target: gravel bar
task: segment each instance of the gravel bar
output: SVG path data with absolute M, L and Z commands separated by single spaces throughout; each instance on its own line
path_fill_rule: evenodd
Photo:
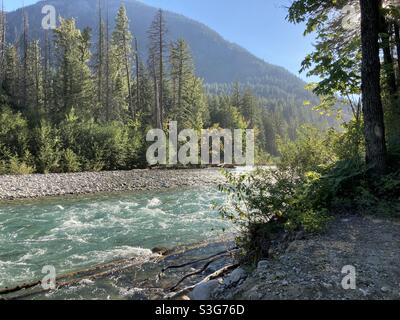
M 150 190 L 158 190 L 183 187 L 210 186 L 218 184 L 223 178 L 218 169 L 201 169 L 196 170 L 144 170 L 101 172 L 70 173 L 66 174 L 40 174 L 17 176 L 6 175 L 0 177 L 0 200 L 30 199 L 55 196 L 87 194 L 111 192 L 139 191 Z

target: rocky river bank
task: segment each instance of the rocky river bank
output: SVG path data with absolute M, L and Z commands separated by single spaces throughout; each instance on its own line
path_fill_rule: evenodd
M 0 176 L 0 200 L 29 199 L 53 196 L 78 195 L 83 194 L 133 191 L 154 190 L 160 190 L 164 189 L 214 185 L 223 180 L 219 169 L 204 169 L 202 170 L 141 170 L 125 171 L 103 172 L 95 172 L 60 174 L 48 174 L 42 175 L 38 174 L 19 176 Z
M 216 280 L 192 293 L 193 298 L 203 298 L 221 300 L 232 299 L 245 300 L 375 300 L 400 299 L 400 224 L 398 220 L 358 216 L 350 216 L 340 217 L 331 224 L 327 232 L 321 235 L 307 237 L 298 239 L 288 245 L 287 249 L 277 254 L 270 260 L 261 261 L 255 270 L 238 269 L 224 279 Z M 355 274 L 353 283 L 346 276 L 351 275 L 349 267 L 354 268 Z M 354 284 L 353 288 L 348 288 L 349 284 Z

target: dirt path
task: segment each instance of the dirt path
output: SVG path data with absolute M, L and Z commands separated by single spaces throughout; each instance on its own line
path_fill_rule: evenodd
M 291 299 L 400 299 L 400 220 L 384 220 L 372 217 L 349 216 L 341 218 L 331 224 L 327 233 L 319 236 L 293 242 L 289 246 L 285 253 L 276 258 L 269 261 L 260 263 L 259 268 L 255 271 L 241 284 L 233 288 L 225 288 L 216 293 L 217 298 L 284 300 Z M 343 290 L 342 281 L 346 274 L 342 274 L 343 266 L 355 266 L 356 274 L 356 290 Z

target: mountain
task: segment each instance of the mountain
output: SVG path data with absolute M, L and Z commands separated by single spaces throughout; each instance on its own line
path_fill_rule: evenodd
M 169 40 L 174 40 L 178 38 L 184 38 L 190 45 L 193 55 L 197 73 L 208 84 L 211 91 L 229 88 L 229 84 L 236 82 L 243 83 L 252 88 L 257 94 L 266 98 L 275 100 L 294 101 L 297 105 L 305 100 L 313 100 L 312 95 L 304 90 L 305 83 L 300 79 L 282 67 L 272 65 L 258 58 L 243 48 L 233 43 L 227 41 L 216 32 L 203 24 L 178 14 L 165 11 L 165 17 L 168 28 Z M 47 1 L 41 1 L 24 9 L 28 16 L 30 33 L 31 38 L 44 38 L 44 30 L 40 27 L 43 16 L 42 9 L 45 4 L 53 5 L 56 9 L 58 15 L 69 18 L 74 17 L 79 28 L 91 27 L 95 37 L 98 20 L 98 0 L 51 0 Z M 121 3 L 125 4 L 131 23 L 132 32 L 138 39 L 141 56 L 146 59 L 147 45 L 147 31 L 155 14 L 157 9 L 134 0 L 102 0 L 104 7 L 107 5 L 110 19 L 110 28 L 114 27 L 114 18 Z M 23 10 L 18 10 L 7 14 L 8 28 L 7 39 L 13 41 L 21 35 Z

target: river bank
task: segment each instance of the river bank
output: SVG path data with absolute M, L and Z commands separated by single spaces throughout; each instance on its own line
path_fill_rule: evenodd
M 215 185 L 222 181 L 222 176 L 219 169 L 197 169 L 195 170 L 144 170 L 101 172 L 70 173 L 66 174 L 38 174 L 19 176 L 0 176 L 0 200 L 32 199 L 36 198 L 102 193 L 155 190 L 161 190 L 165 189 Z
M 273 256 L 272 259 L 260 262 L 257 269 L 247 272 L 241 268 L 236 270 L 228 277 L 210 285 L 206 293 L 208 299 L 224 300 L 228 299 L 247 300 L 371 300 L 400 299 L 400 220 L 352 215 L 337 218 L 330 226 L 326 233 L 319 235 L 300 238 L 289 244 L 286 250 Z M 355 268 L 355 288 L 345 290 L 342 284 L 343 280 L 349 274 L 348 267 L 344 270 L 347 265 Z

